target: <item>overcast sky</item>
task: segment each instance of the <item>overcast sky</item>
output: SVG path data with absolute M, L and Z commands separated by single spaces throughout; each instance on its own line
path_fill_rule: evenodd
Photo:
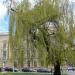
M 7 8 L 4 6 L 3 1 L 6 1 L 4 0 L 0 0 L 0 32 L 8 32 L 9 19 L 8 15 L 7 14 Z M 69 1 L 75 2 L 75 0 L 71 0 Z M 30 0 L 31 3 L 33 3 L 33 0 Z

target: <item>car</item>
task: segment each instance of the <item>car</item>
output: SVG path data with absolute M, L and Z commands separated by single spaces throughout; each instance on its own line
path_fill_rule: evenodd
M 75 71 L 75 67 L 68 67 L 68 69 L 66 70 L 71 71 Z
M 5 66 L 4 71 L 10 72 L 13 72 L 13 68 L 7 67 L 6 68 Z
M 36 70 L 38 71 L 36 72 L 46 73 L 50 73 L 51 71 L 47 69 L 41 68 Z
M 2 72 L 2 67 L 0 67 L 0 72 Z
M 20 70 L 16 68 L 13 69 L 14 72 L 18 72 Z
M 30 68 L 22 68 L 22 72 L 32 72 L 34 71 Z

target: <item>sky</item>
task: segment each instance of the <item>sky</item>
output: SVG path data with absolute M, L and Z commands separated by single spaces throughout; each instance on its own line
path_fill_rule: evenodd
M 9 24 L 9 19 L 7 13 L 7 8 L 3 5 L 2 1 L 4 0 L 0 0 L 0 32 L 8 32 L 8 24 L 9 26 L 8 22 Z
M 7 13 L 7 9 L 5 5 L 4 6 L 3 1 L 6 1 L 4 0 L 0 0 L 0 32 L 8 32 L 9 28 L 9 17 Z M 69 1 L 75 2 L 75 0 L 71 0 Z M 33 0 L 30 0 L 31 3 L 33 3 Z

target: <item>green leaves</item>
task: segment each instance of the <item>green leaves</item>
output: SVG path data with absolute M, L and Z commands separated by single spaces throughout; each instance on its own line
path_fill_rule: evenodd
M 64 23 L 64 18 L 60 15 L 64 15 L 59 12 L 59 1 L 61 0 L 52 0 L 54 1 L 50 0 L 43 0 L 38 2 L 40 3 L 35 3 L 37 4 L 33 7 L 35 8 L 31 8 L 29 4 L 31 4 L 27 1 L 29 0 L 24 0 L 20 3 L 21 4 L 17 6 L 17 9 L 15 8 L 17 12 L 13 12 L 10 14 L 10 18 L 9 35 L 9 40 L 10 48 L 12 49 L 13 53 L 11 54 L 15 55 L 16 54 L 18 57 L 15 59 L 18 61 L 18 65 L 21 67 L 23 66 L 24 58 L 25 55 L 24 52 L 27 53 L 27 49 L 29 51 L 29 60 L 33 54 L 30 54 L 30 53 L 34 53 L 31 51 L 34 51 L 35 54 L 34 55 L 35 58 L 37 57 L 39 62 L 41 66 L 47 66 L 51 63 L 50 62 L 53 64 L 58 60 L 59 60 L 61 64 L 63 60 L 64 62 L 65 60 L 65 49 L 64 45 L 67 44 L 71 44 L 72 38 L 68 39 L 69 35 L 70 36 L 68 32 L 65 29 L 65 22 L 67 22 L 67 21 L 66 19 Z M 74 27 L 70 29 L 71 31 L 72 36 L 74 37 L 75 34 Z M 51 29 L 50 25 L 47 25 L 47 23 L 51 23 L 52 21 L 53 31 L 51 31 Z M 60 21 L 62 20 L 63 23 L 62 24 L 58 21 Z M 63 19 L 60 20 L 59 17 Z M 17 49 L 19 50 L 16 51 L 16 49 Z M 34 45 L 33 46 L 33 47 L 30 46 Z M 32 33 L 31 31 L 32 29 Z M 14 52 L 15 50 L 15 53 Z M 37 56 L 36 55 L 37 53 Z M 13 59 L 14 61 L 14 58 Z
M 10 36 L 9 34 L 9 42 L 10 40 L 9 44 L 12 45 L 9 47 L 11 47 L 13 51 L 13 55 L 17 54 L 16 55 L 18 56 L 16 60 L 20 62 L 18 63 L 22 63 L 20 61 L 21 59 L 23 64 L 24 61 L 22 60 L 24 56 L 24 54 L 21 55 L 22 47 L 24 48 L 24 43 L 27 39 L 26 37 L 28 33 L 28 40 L 27 42 L 29 42 L 29 44 L 31 39 L 35 40 L 34 39 L 29 37 L 34 37 L 30 35 L 32 34 L 33 36 L 34 34 L 31 33 L 31 34 L 29 34 L 30 30 L 34 27 L 33 26 L 35 27 L 33 28 L 38 27 L 35 29 L 39 29 L 40 28 L 42 24 L 44 24 L 50 20 L 53 19 L 53 20 L 58 17 L 59 13 L 57 10 L 57 7 L 56 7 L 52 4 L 48 1 L 50 0 L 43 0 L 40 4 L 40 1 L 38 5 L 37 3 L 32 10 L 30 6 L 29 7 L 30 2 L 29 4 L 28 0 L 24 0 L 20 3 L 21 4 L 16 7 L 18 8 L 15 8 L 17 12 L 14 12 L 9 15 L 11 15 L 10 18 L 10 25 L 9 30 L 10 28 L 9 32 Z M 46 60 L 47 54 L 44 54 L 48 51 L 46 51 L 46 46 L 45 41 L 43 37 L 44 37 L 45 34 L 46 35 L 45 39 L 47 39 L 47 35 L 46 32 L 48 33 L 46 30 L 45 32 L 43 28 L 42 31 L 42 32 L 38 32 L 37 36 L 38 36 L 41 36 L 41 40 L 40 41 L 40 37 L 39 38 L 37 41 L 37 44 L 35 43 L 37 46 L 36 45 L 37 48 L 38 56 L 42 64 L 42 62 L 45 62 L 46 64 Z M 42 58 L 40 58 L 41 54 L 42 52 L 44 55 L 44 57 L 42 54 Z M 30 48 L 30 44 L 28 47 Z M 31 44 L 35 45 L 32 43 L 31 43 Z M 25 47 L 24 51 L 26 49 Z M 41 33 L 43 32 L 43 34 Z M 45 55 L 45 59 L 44 58 Z M 38 46 L 39 45 L 39 48 Z M 17 49 L 19 50 L 16 50 Z M 43 51 L 44 49 L 44 52 Z M 14 61 L 14 58 L 13 59 Z

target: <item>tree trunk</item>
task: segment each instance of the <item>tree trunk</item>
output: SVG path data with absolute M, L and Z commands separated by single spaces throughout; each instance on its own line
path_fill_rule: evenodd
M 59 61 L 56 61 L 56 64 L 54 66 L 54 74 L 52 75 L 61 75 L 60 65 Z

